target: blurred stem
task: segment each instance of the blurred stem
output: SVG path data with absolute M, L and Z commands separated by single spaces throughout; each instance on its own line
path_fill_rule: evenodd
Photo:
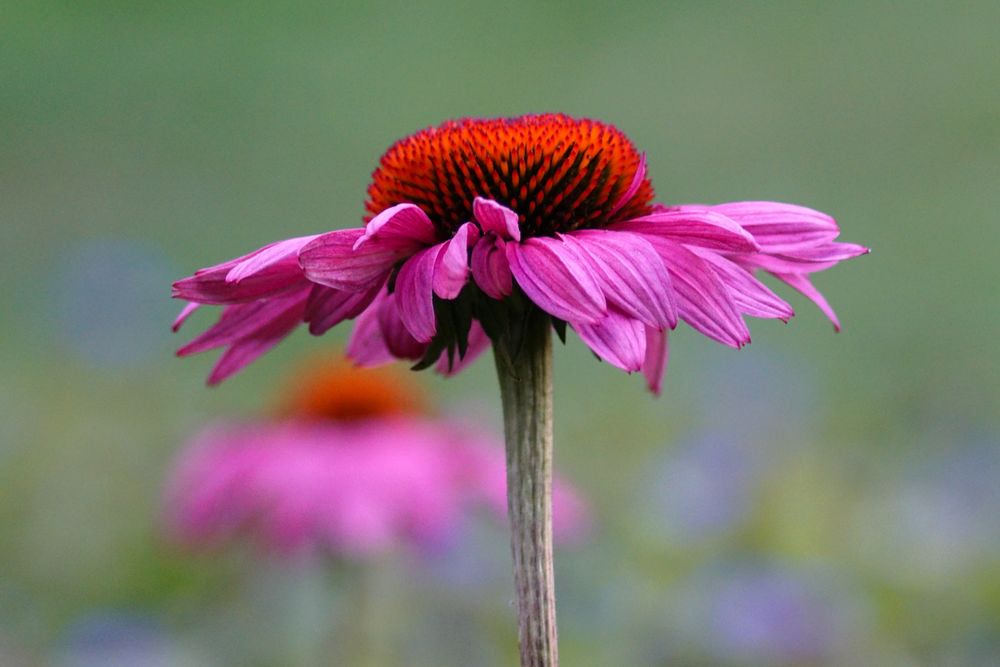
M 350 624 L 347 642 L 353 648 L 350 652 L 352 659 L 351 664 L 360 667 L 383 667 L 390 663 L 387 659 L 386 643 L 384 634 L 388 625 L 382 617 L 380 581 L 384 568 L 379 566 L 386 565 L 376 560 L 360 563 L 353 568 L 353 594 L 351 602 L 353 608 L 348 610 L 348 617 L 354 621 Z
M 552 367 L 551 323 L 547 315 L 536 309 L 531 309 L 517 326 L 519 335 L 516 345 L 510 336 L 494 340 L 495 356 L 503 406 L 507 469 L 507 489 L 519 626 L 520 658 L 522 667 L 557 667 L 558 659 L 552 544 Z

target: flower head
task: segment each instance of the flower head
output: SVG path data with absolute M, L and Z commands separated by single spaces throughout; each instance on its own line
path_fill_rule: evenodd
M 314 364 L 286 388 L 274 417 L 240 423 L 216 424 L 197 435 L 183 452 L 168 483 L 165 501 L 169 531 L 180 540 L 192 544 L 211 544 L 245 531 L 279 552 L 314 548 L 349 557 L 362 557 L 400 544 L 433 545 L 450 536 L 466 510 L 480 505 L 501 518 L 506 512 L 504 456 L 500 445 L 465 425 L 426 416 L 416 389 L 391 369 L 364 370 L 326 359 Z M 573 538 L 585 530 L 587 510 L 576 490 L 559 480 L 555 497 L 555 531 L 561 538 Z
M 215 347 L 227 348 L 209 379 L 214 383 L 240 369 L 304 321 L 315 335 L 346 319 L 358 318 L 348 352 L 362 366 L 406 358 L 445 373 L 456 372 L 499 338 L 515 339 L 527 308 L 546 312 L 562 337 L 568 323 L 598 357 L 628 372 L 643 371 L 652 390 L 658 392 L 667 357 L 667 332 L 681 320 L 717 342 L 739 348 L 751 340 L 743 315 L 786 320 L 794 314 L 790 306 L 755 277 L 756 270 L 767 271 L 810 297 L 840 327 L 833 312 L 808 277 L 868 249 L 835 241 L 839 231 L 832 217 L 803 207 L 771 202 L 668 206 L 655 203 L 644 156 L 619 129 L 597 121 L 546 113 L 507 119 L 465 119 L 426 129 L 394 144 L 381 159 L 368 191 L 365 226 L 282 241 L 176 282 L 174 295 L 195 304 L 224 305 L 219 323 L 178 351 L 183 355 Z M 196 305 L 184 310 L 177 327 Z
M 653 195 L 652 185 L 639 168 L 644 158 L 621 131 L 610 125 L 587 119 L 578 120 L 562 115 L 549 114 L 506 119 L 453 121 L 419 132 L 396 143 L 382 156 L 368 191 L 368 220 L 400 202 L 418 205 L 444 237 L 452 236 L 467 221 L 476 220 L 475 197 L 500 202 L 517 213 L 517 228 L 522 237 L 551 235 L 591 227 L 605 227 L 610 221 L 627 219 L 649 212 Z

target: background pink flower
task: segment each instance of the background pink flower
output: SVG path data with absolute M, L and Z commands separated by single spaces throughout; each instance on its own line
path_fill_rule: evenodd
M 401 545 L 431 546 L 445 541 L 466 512 L 480 508 L 502 519 L 506 513 L 506 477 L 502 444 L 467 425 L 424 416 L 417 392 L 391 369 L 361 370 L 339 363 L 314 363 L 315 368 L 285 389 L 276 417 L 207 427 L 183 450 L 166 488 L 165 505 L 168 529 L 177 539 L 195 545 L 213 544 L 244 533 L 281 552 L 316 548 L 347 557 L 362 557 Z M 555 500 L 555 532 L 557 537 L 574 538 L 586 530 L 587 510 L 577 491 L 560 481 Z

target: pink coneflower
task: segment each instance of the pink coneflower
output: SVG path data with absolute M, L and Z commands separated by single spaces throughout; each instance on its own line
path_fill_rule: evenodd
M 504 119 L 455 121 L 417 133 L 395 144 L 382 158 L 369 189 L 366 226 L 289 239 L 204 270 L 174 284 L 174 295 L 193 304 L 225 305 L 220 322 L 180 350 L 182 356 L 216 347 L 227 347 L 209 379 L 214 383 L 236 372 L 305 321 L 315 335 L 346 319 L 358 318 L 348 352 L 361 365 L 376 365 L 401 357 L 452 372 L 480 352 L 532 303 L 550 316 L 560 335 L 567 322 L 600 359 L 629 372 L 643 370 L 653 391 L 658 390 L 665 360 L 665 333 L 682 320 L 709 338 L 736 348 L 750 341 L 743 315 L 788 320 L 793 308 L 752 275 L 754 269 L 766 270 L 812 298 L 836 324 L 834 314 L 807 276 L 868 250 L 861 246 L 835 242 L 839 230 L 833 218 L 808 208 L 772 202 L 738 202 L 713 206 L 655 204 L 643 154 L 614 126 L 557 114 Z
M 551 330 L 563 338 L 569 325 L 599 358 L 628 372 L 642 371 L 651 390 L 658 393 L 667 358 L 667 333 L 681 320 L 713 340 L 737 349 L 751 340 L 743 315 L 788 320 L 793 309 L 754 276 L 756 270 L 768 271 L 813 299 L 837 323 L 830 309 L 808 276 L 868 249 L 834 241 L 840 231 L 830 216 L 801 207 L 769 202 L 668 206 L 655 203 L 644 157 L 618 128 L 596 121 L 548 113 L 507 119 L 465 119 L 426 129 L 396 143 L 382 157 L 368 190 L 366 225 L 281 241 L 176 282 L 173 295 L 189 302 L 176 326 L 199 304 L 224 305 L 220 321 L 178 352 L 187 354 L 218 347 L 226 348 L 208 380 L 214 384 L 242 368 L 304 321 L 316 335 L 347 319 L 357 319 L 347 353 L 366 367 L 402 358 L 452 374 L 493 344 L 504 409 L 512 538 L 519 613 L 522 665 L 557 665 L 554 595 L 551 556 Z
M 502 518 L 506 514 L 505 471 L 502 448 L 493 439 L 463 424 L 426 415 L 416 389 L 390 369 L 362 370 L 339 363 L 317 363 L 285 391 L 278 414 L 258 420 L 214 425 L 199 433 L 184 450 L 169 481 L 165 501 L 169 531 L 181 541 L 195 546 L 215 544 L 242 533 L 279 552 L 318 550 L 348 558 L 362 558 L 400 545 L 433 546 L 446 541 L 468 511 L 481 507 Z M 587 525 L 587 510 L 579 494 L 565 482 L 556 481 L 555 535 L 568 539 L 580 536 Z

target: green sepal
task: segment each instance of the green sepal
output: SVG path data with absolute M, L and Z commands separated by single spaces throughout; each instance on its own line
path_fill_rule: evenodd
M 551 317 L 553 329 L 554 329 L 560 341 L 565 345 L 566 343 L 566 333 L 567 323 L 563 320 L 553 317 Z

